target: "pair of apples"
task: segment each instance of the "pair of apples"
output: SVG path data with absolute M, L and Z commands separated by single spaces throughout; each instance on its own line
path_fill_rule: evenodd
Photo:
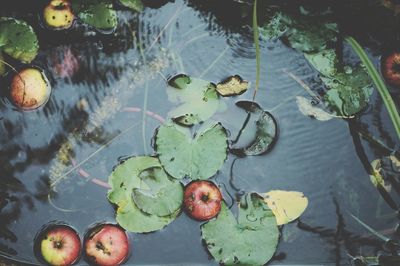
M 103 224 L 90 229 L 84 239 L 84 249 L 85 257 L 90 264 L 102 266 L 113 266 L 122 264 L 127 258 L 129 254 L 129 242 L 127 234 L 121 227 L 111 224 Z M 40 256 L 47 264 L 58 266 L 66 266 L 74 264 L 79 258 L 81 253 L 81 243 L 79 235 L 74 229 L 66 225 L 55 225 L 49 227 L 40 234 L 37 242 L 39 246 L 37 247 L 40 251 Z M 222 196 L 220 191 L 214 183 L 209 181 L 194 181 L 186 186 L 184 194 L 184 208 L 187 214 L 194 219 L 201 221 L 209 220 L 217 215 L 221 209 Z

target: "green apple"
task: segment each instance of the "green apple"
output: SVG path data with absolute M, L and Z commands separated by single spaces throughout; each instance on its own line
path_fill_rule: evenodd
M 75 17 L 72 11 L 70 2 L 66 0 L 52 0 L 45 8 L 43 12 L 43 16 L 44 22 L 48 28 L 59 30 L 62 29 L 69 29 L 73 24 Z

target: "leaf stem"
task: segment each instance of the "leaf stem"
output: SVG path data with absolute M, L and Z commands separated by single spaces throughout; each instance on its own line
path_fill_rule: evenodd
M 257 16 L 257 0 L 254 0 L 253 15 L 253 37 L 255 46 L 256 56 L 256 77 L 255 90 L 253 96 L 253 101 L 254 101 L 259 87 L 260 77 L 260 55 L 259 38 L 259 34 Z

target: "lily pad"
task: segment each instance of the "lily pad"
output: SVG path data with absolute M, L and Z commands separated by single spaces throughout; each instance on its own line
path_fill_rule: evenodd
M 333 118 L 334 116 L 332 115 L 320 108 L 312 105 L 312 103 L 307 99 L 305 97 L 297 96 L 296 98 L 296 102 L 299 109 L 302 114 L 309 117 L 314 118 L 320 121 L 327 121 Z
M 155 146 L 161 163 L 168 174 L 175 178 L 180 179 L 184 177 L 188 177 L 192 179 L 207 179 L 214 175 L 221 167 L 227 156 L 227 133 L 220 123 L 209 126 L 205 126 L 197 132 L 196 137 L 192 138 L 189 129 L 173 124 L 166 124 L 158 128 L 155 139 Z
M 82 22 L 99 30 L 103 31 L 107 31 L 114 30 L 117 26 L 118 20 L 116 11 L 113 9 L 113 5 L 111 1 L 107 0 L 73 0 L 72 3 L 72 7 L 74 11 L 77 15 L 82 21 Z
M 236 75 L 232 76 L 217 84 L 216 89 L 219 94 L 224 97 L 231 96 L 239 95 L 247 91 L 249 84 L 248 82 L 243 80 L 240 76 Z
M 192 78 L 186 75 L 180 74 L 169 80 L 169 87 L 167 91 L 169 100 L 180 105 L 175 109 L 169 112 L 169 116 L 178 124 L 186 126 L 192 126 L 201 122 L 205 121 L 214 115 L 217 111 L 219 107 L 219 97 L 216 90 L 216 86 L 209 82 L 200 79 Z
M 119 3 L 122 5 L 135 11 L 141 12 L 144 8 L 144 6 L 141 0 L 119 0 Z
M 263 154 L 269 151 L 274 145 L 277 139 L 278 135 L 278 126 L 276 121 L 274 117 L 268 112 L 263 110 L 257 103 L 249 101 L 240 101 L 235 104 L 240 108 L 246 110 L 249 114 L 257 116 L 257 119 L 255 124 L 256 128 L 256 132 L 253 140 L 246 147 L 242 147 L 238 148 L 234 147 L 231 148 L 231 152 L 239 156 L 245 156 L 250 155 L 250 156 Z
M 338 71 L 338 66 L 339 64 L 336 52 L 334 49 L 328 49 L 320 52 L 309 54 L 304 54 L 309 63 L 321 74 L 324 76 L 330 77 L 336 75 Z
M 120 226 L 129 231 L 139 233 L 155 231 L 161 229 L 173 221 L 179 213 L 179 211 L 167 216 L 159 216 L 145 213 L 134 203 L 132 194 L 135 189 L 146 190 L 151 190 L 151 187 L 144 182 L 140 177 L 140 174 L 147 169 L 162 168 L 157 158 L 151 157 L 132 157 L 116 167 L 109 178 L 109 183 L 111 188 L 108 192 L 108 198 L 110 202 L 118 205 L 116 219 Z
M 304 212 L 308 205 L 308 200 L 302 192 L 290 191 L 275 190 L 267 192 L 263 196 L 265 201 L 274 214 L 276 218 L 278 226 L 289 223 L 300 217 L 303 212 Z
M 152 168 L 142 172 L 139 176 L 149 187 L 151 189 L 133 189 L 133 200 L 135 203 L 143 212 L 159 216 L 165 216 L 174 214 L 179 210 L 182 204 L 183 196 L 183 188 L 181 183 L 177 180 L 171 180 L 162 168 Z
M 18 20 L 13 18 L 6 18 L 2 17 L 4 18 L 0 18 L 0 51 L 10 56 L 15 59 L 20 61 L 24 63 L 30 63 L 37 55 L 39 47 L 37 36 L 34 31 L 32 27 L 22 20 Z
M 270 260 L 275 252 L 278 243 L 279 233 L 275 217 L 268 206 L 258 194 L 253 193 L 246 195 L 245 200 L 239 204 L 239 208 L 238 219 L 237 220 L 224 203 L 222 203 L 220 212 L 217 218 L 206 223 L 201 226 L 202 236 L 207 248 L 216 261 L 224 265 L 264 265 Z
M 373 92 L 372 82 L 368 74 L 363 67 L 359 66 L 354 68 L 347 67 L 347 71 L 338 73 L 332 77 L 321 77 L 322 80 L 329 89 L 325 95 L 324 99 L 328 106 L 340 116 L 347 117 L 351 117 L 361 111 L 366 107 Z

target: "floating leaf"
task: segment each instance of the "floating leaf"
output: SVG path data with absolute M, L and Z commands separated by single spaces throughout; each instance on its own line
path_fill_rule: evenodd
M 139 233 L 155 231 L 164 227 L 170 223 L 175 219 L 179 212 L 173 214 L 168 216 L 161 216 L 153 215 L 143 212 L 135 203 L 132 198 L 132 194 L 135 189 L 148 190 L 152 188 L 148 185 L 139 177 L 142 172 L 149 169 L 162 168 L 157 158 L 149 157 L 132 157 L 116 167 L 109 178 L 109 183 L 111 188 L 108 192 L 108 198 L 110 202 L 115 204 L 118 206 L 116 218 L 117 222 L 124 228 L 129 231 Z
M 188 177 L 194 179 L 207 179 L 214 175 L 221 167 L 227 156 L 227 134 L 225 129 L 218 123 L 208 127 L 204 127 L 197 133 L 195 138 L 191 137 L 189 129 L 173 124 L 162 125 L 158 130 L 156 134 L 155 143 L 156 150 L 159 156 L 159 159 L 166 172 L 175 178 L 180 179 L 184 177 Z
M 263 195 L 265 201 L 274 214 L 276 218 L 278 226 L 289 223 L 300 217 L 303 212 L 304 212 L 308 205 L 308 200 L 303 193 L 294 191 L 273 190 L 268 192 Z
M 4 60 L 1 50 L 0 52 L 0 76 L 5 74 L 6 72 L 6 65 L 4 64 Z
M 260 35 L 264 38 L 269 39 L 276 39 L 282 37 L 288 31 L 290 27 L 293 23 L 292 18 L 286 14 L 281 12 L 276 12 L 267 23 L 260 27 L 259 28 Z
M 320 52 L 309 54 L 304 54 L 309 63 L 321 74 L 324 76 L 329 76 L 327 77 L 334 76 L 338 71 L 338 64 L 339 64 L 335 49 L 328 49 Z
M 122 5 L 135 11 L 141 12 L 144 8 L 144 6 L 141 0 L 119 0 L 119 3 Z
M 250 144 L 243 148 L 238 148 L 232 147 L 231 152 L 240 156 L 251 155 L 259 155 L 265 153 L 271 149 L 275 143 L 278 135 L 278 128 L 277 123 L 273 116 L 268 112 L 263 110 L 257 103 L 249 101 L 240 101 L 235 104 L 240 108 L 245 110 L 252 115 L 258 116 L 256 123 L 256 133 L 254 139 Z
M 178 211 L 182 204 L 183 196 L 183 187 L 179 181 L 170 179 L 162 168 L 152 168 L 142 172 L 139 177 L 149 186 L 150 190 L 140 189 L 133 189 L 133 199 L 136 205 L 144 212 L 160 216 L 164 216 L 171 215 Z
M 240 203 L 238 217 L 237 221 L 234 216 L 224 203 L 222 203 L 220 212 L 217 218 L 206 223 L 201 226 L 202 236 L 206 244 L 207 248 L 216 261 L 224 265 L 263 265 L 269 261 L 275 252 L 278 242 L 279 232 L 274 215 L 267 205 L 259 195 L 254 193 L 246 195 L 245 201 Z
M 0 18 L 0 50 L 11 57 L 24 63 L 30 63 L 37 55 L 39 47 L 38 40 L 36 35 L 32 27 L 23 21 L 12 18 Z
M 297 96 L 296 98 L 296 102 L 298 107 L 300 111 L 303 115 L 311 117 L 321 121 L 327 121 L 335 117 L 320 108 L 313 106 L 311 102 L 307 99 L 305 97 Z
M 359 66 L 353 69 L 347 67 L 347 72 L 341 72 L 332 77 L 321 77 L 322 80 L 329 89 L 324 98 L 330 108 L 339 115 L 345 117 L 350 117 L 356 114 L 366 107 L 369 101 L 369 97 L 372 95 L 373 89 L 371 80 L 368 74 L 363 67 Z
M 248 82 L 243 80 L 240 76 L 236 75 L 232 76 L 217 84 L 216 89 L 219 94 L 224 97 L 231 96 L 239 95 L 247 91 L 249 83 Z
M 78 16 L 84 23 L 93 27 L 99 30 L 106 31 L 114 30 L 117 26 L 118 21 L 116 12 L 113 8 L 112 2 L 108 0 L 73 0 L 72 3 L 72 7 L 74 11 Z
M 168 114 L 178 124 L 186 126 L 192 126 L 208 119 L 219 109 L 219 97 L 216 91 L 216 86 L 209 82 L 199 79 L 191 78 L 182 74 L 176 76 L 169 81 L 170 88 L 167 89 L 169 100 L 175 103 L 182 104 Z

